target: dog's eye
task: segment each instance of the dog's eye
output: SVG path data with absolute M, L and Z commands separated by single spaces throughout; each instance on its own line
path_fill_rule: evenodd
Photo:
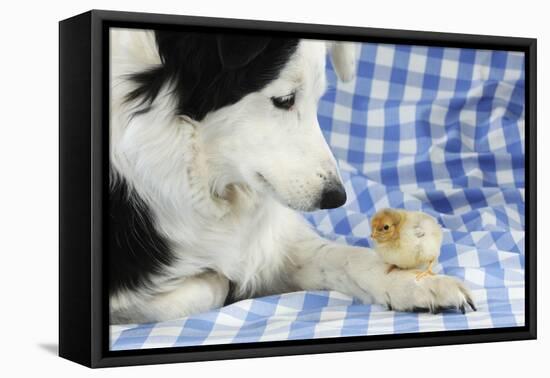
M 285 96 L 277 97 L 272 97 L 271 100 L 273 104 L 276 108 L 287 110 L 288 110 L 294 105 L 295 101 L 295 93 L 291 93 L 291 94 Z
M 383 229 L 387 231 L 389 228 L 389 224 L 388 226 L 387 224 L 383 226 Z

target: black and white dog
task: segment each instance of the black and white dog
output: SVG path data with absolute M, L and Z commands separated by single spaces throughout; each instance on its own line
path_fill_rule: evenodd
M 333 243 L 318 236 L 298 212 L 339 207 L 345 203 L 346 196 L 335 161 L 323 137 L 317 121 L 317 102 L 325 90 L 325 57 L 328 51 L 340 79 L 351 80 L 355 72 L 356 46 L 350 43 L 199 33 L 111 29 L 111 50 L 110 166 L 111 170 L 109 272 L 110 284 L 111 323 L 162 321 L 221 307 L 228 297 L 235 299 L 296 290 L 331 289 L 354 296 L 365 302 L 382 303 L 395 310 L 430 310 L 434 312 L 444 308 L 464 309 L 466 304 L 473 304 L 468 290 L 456 279 L 441 274 L 417 281 L 413 271 L 395 270 L 387 274 L 387 267 L 372 250 Z

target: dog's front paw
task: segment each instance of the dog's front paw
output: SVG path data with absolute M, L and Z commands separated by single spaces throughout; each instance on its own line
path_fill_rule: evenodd
M 477 310 L 469 290 L 457 279 L 449 276 L 441 275 L 427 276 L 419 280 L 414 280 L 408 279 L 407 289 L 402 287 L 387 293 L 387 304 L 390 309 L 401 311 L 426 312 L 437 313 L 446 310 L 459 310 L 464 314 L 468 306 L 475 311 Z

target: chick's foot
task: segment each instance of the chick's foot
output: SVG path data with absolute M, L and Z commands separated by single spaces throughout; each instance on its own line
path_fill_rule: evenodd
M 427 270 L 422 272 L 421 272 L 416 275 L 416 279 L 417 281 L 424 277 L 430 276 L 434 276 L 437 274 L 430 269 Z
M 393 270 L 398 269 L 399 269 L 396 265 L 390 264 L 387 269 L 386 272 L 386 274 L 388 274 L 392 272 Z

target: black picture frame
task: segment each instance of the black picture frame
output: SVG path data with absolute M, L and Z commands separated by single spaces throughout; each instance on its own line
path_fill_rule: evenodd
M 478 35 L 457 34 L 289 23 L 93 10 L 59 22 L 59 87 L 60 167 L 59 284 L 59 356 L 90 367 L 101 367 L 288 355 L 441 345 L 536 339 L 536 83 L 537 39 Z M 105 206 L 108 193 L 108 70 L 108 28 L 112 26 L 188 30 L 218 30 L 237 29 L 251 33 L 266 31 L 279 35 L 297 35 L 307 38 L 375 42 L 518 51 L 524 52 L 526 60 L 526 157 L 526 219 L 525 300 L 526 325 L 522 327 L 453 331 L 440 332 L 252 343 L 121 351 L 108 351 L 108 299 L 105 282 L 105 271 L 102 267 L 105 229 Z

